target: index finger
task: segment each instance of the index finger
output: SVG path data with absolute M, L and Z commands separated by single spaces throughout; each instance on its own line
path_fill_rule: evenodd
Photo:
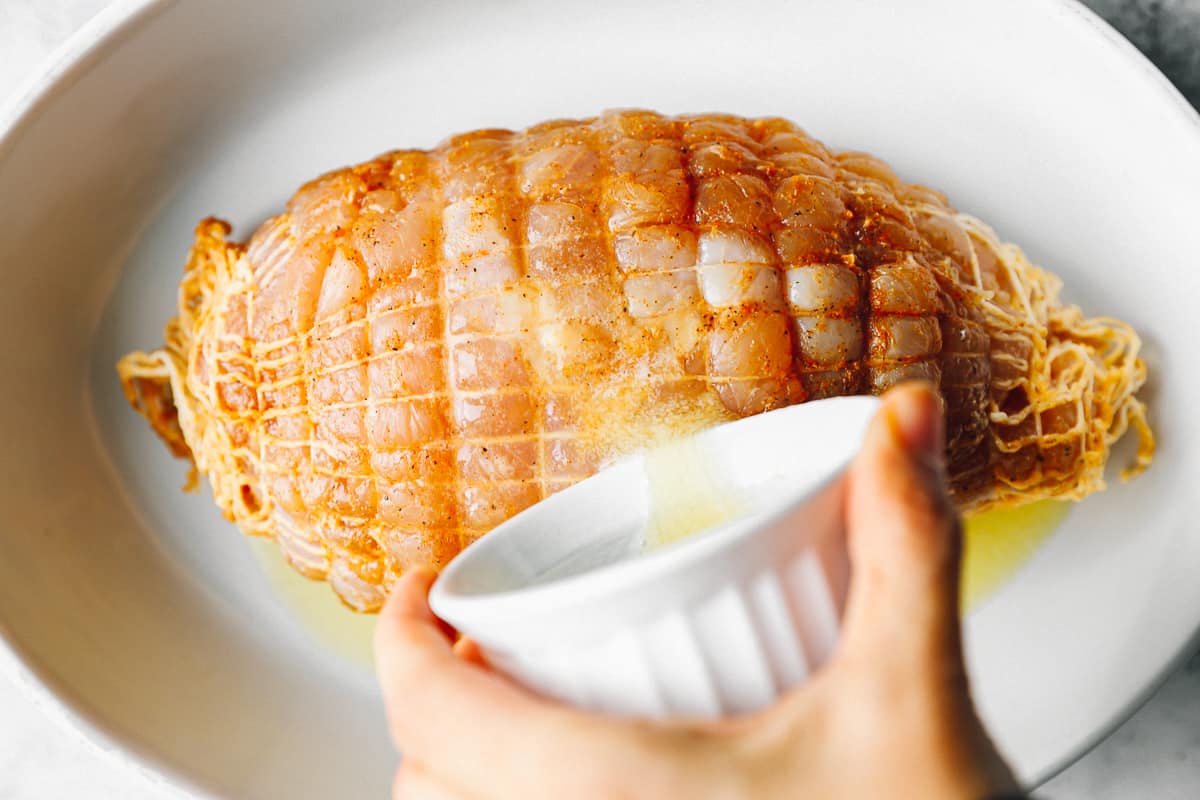
M 612 769 L 604 765 L 642 763 L 661 743 L 648 728 L 619 720 L 585 714 L 540 698 L 492 672 L 455 656 L 451 643 L 427 605 L 427 594 L 434 577 L 429 571 L 418 571 L 401 578 L 381 613 L 375 636 L 376 663 L 393 739 L 402 752 L 419 760 L 427 769 L 480 796 L 569 796 L 580 787 L 612 785 Z

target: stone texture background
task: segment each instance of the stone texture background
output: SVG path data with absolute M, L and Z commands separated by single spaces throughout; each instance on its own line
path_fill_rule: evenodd
M 1163 71 L 1195 106 L 1200 106 L 1200 0 L 1085 0 L 1084 4 L 1096 11 L 1127 37 Z

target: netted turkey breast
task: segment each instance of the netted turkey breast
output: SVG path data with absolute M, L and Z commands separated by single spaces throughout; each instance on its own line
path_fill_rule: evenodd
M 871 155 L 831 151 L 788 121 L 713 115 L 674 117 L 636 111 L 541 124 L 524 131 L 484 130 L 453 137 L 431 151 L 399 151 L 317 178 L 243 244 L 230 241 L 227 223 L 201 222 L 162 350 L 128 355 L 118 367 L 129 397 L 179 455 L 191 456 L 225 514 L 249 534 L 274 537 L 296 570 L 329 583 L 354 609 L 376 610 L 396 576 L 418 564 L 440 565 L 496 524 L 623 454 L 707 425 L 810 399 L 883 390 L 904 379 L 923 378 L 941 387 L 948 423 L 947 459 L 955 497 L 965 511 L 1049 497 L 1078 498 L 1101 487 L 1110 445 L 1133 424 L 1141 437 L 1135 470 L 1149 463 L 1153 443 L 1137 393 L 1146 377 L 1135 332 L 1117 320 L 1088 317 L 1058 299 L 1059 283 L 975 218 L 955 211 L 939 192 L 903 181 Z

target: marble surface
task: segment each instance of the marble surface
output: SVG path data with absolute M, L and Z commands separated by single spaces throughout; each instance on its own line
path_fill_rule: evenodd
M 1198 653 L 1163 685 L 1142 709 L 1088 754 L 1040 789 L 1037 796 L 1054 800 L 1125 800 L 1132 798 L 1187 800 L 1200 796 L 1200 657 Z M 102 751 L 38 707 L 20 688 L 0 678 L 0 800 L 40 800 L 71 797 L 132 800 L 166 800 L 183 797 L 117 754 Z M 1200 105 L 1200 0 L 1089 0 L 1088 4 L 1116 26 L 1159 65 L 1193 103 Z M 109 0 L 0 0 L 0 104 L 5 103 L 39 68 L 44 58 L 90 17 L 108 4 Z

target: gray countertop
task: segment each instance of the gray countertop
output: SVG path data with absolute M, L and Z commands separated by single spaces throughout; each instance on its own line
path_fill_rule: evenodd
M 1160 800 L 1192 800 L 1200 795 L 1200 655 L 1195 656 L 1165 682 L 1143 708 L 1089 753 L 1039 790 L 1038 796 L 1055 800 L 1126 800 L 1133 797 Z M 46 716 L 19 688 L 0 679 L 0 800 L 40 800 L 64 797 L 119 798 L 126 800 L 179 797 L 119 756 L 102 753 Z M 1165 71 L 1194 104 L 1200 105 L 1200 0 L 1087 0 L 1090 5 L 1119 29 Z M 0 101 L 5 98 L 38 67 L 43 57 L 110 0 L 0 0 Z

